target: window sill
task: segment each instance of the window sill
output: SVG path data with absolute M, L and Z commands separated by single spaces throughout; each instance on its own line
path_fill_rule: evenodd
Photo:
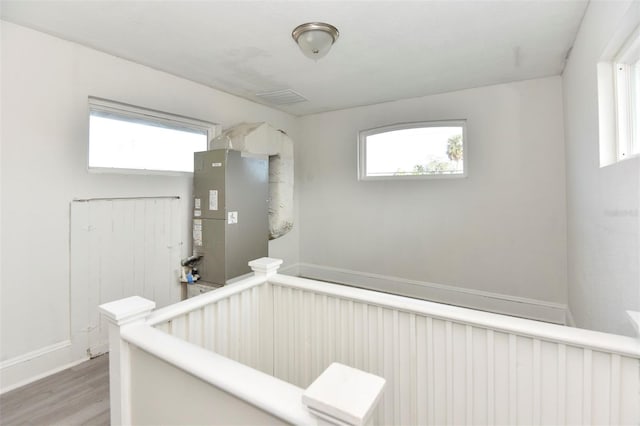
M 130 175 L 153 176 L 160 176 L 183 177 L 192 177 L 194 172 L 178 171 L 169 171 L 157 170 L 137 169 L 111 168 L 105 167 L 90 167 L 86 170 L 92 174 L 109 174 Z

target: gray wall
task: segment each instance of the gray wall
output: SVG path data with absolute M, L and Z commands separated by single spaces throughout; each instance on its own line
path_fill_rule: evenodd
M 342 269 L 354 274 L 369 273 L 387 277 L 448 285 L 455 288 L 522 298 L 532 302 L 566 304 L 566 242 L 565 177 L 561 77 L 541 79 L 487 87 L 306 116 L 301 119 L 298 171 L 301 200 L 301 231 L 300 260 L 319 270 Z M 469 174 L 467 178 L 412 181 L 357 181 L 356 160 L 357 131 L 400 122 L 437 120 L 467 119 Z M 458 302 L 453 294 L 451 303 Z
M 632 2 L 628 1 L 610 2 L 595 1 L 589 5 L 563 76 L 567 173 L 568 243 L 568 291 L 570 308 L 577 326 L 614 333 L 633 335 L 633 330 L 624 310 L 640 310 L 640 235 L 639 218 L 640 196 L 640 157 L 599 168 L 599 155 L 598 100 L 596 66 L 607 44 L 619 26 L 620 21 Z

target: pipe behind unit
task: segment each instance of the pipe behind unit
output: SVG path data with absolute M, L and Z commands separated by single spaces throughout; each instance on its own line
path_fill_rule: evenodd
M 293 143 L 287 134 L 274 128 L 267 123 L 242 123 L 226 130 L 211 141 L 209 149 L 231 149 L 253 154 L 269 155 L 269 239 L 273 240 L 287 234 L 293 227 L 293 202 L 294 168 Z

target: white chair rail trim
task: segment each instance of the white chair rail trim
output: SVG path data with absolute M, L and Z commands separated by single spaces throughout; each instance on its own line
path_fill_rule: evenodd
M 634 338 L 563 326 L 487 312 L 437 303 L 341 285 L 322 282 L 301 278 L 277 274 L 268 278 L 271 283 L 283 286 L 303 289 L 317 293 L 331 295 L 360 302 L 364 302 L 383 307 L 388 307 L 407 312 L 414 312 L 440 319 L 462 323 L 534 338 L 610 352 L 635 358 L 640 358 L 640 341 Z

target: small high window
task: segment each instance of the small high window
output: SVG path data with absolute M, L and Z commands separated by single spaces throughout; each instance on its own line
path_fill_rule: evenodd
M 90 115 L 89 156 L 89 168 L 93 170 L 107 170 L 130 171 L 137 170 L 167 172 L 193 172 L 193 153 L 207 150 L 208 140 L 215 136 L 216 126 L 211 123 L 95 98 L 89 98 Z
M 465 120 L 460 120 L 451 121 L 421 122 L 397 124 L 363 131 L 359 132 L 358 156 L 359 180 L 440 178 L 465 177 L 467 173 L 466 162 L 466 149 Z

